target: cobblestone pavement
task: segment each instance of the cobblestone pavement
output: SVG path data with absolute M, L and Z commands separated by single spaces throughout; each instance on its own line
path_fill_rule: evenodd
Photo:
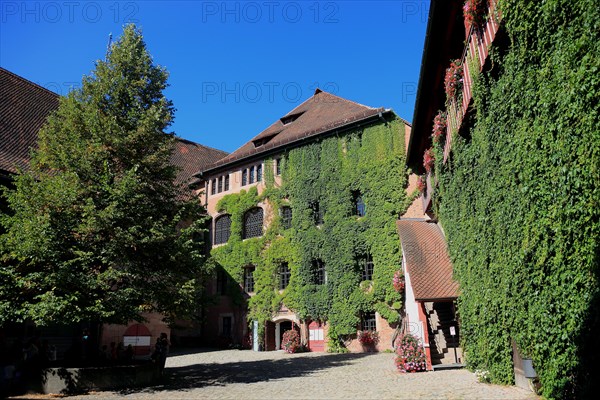
M 397 372 L 393 360 L 394 355 L 389 353 L 341 354 L 314 353 L 288 354 L 281 352 L 255 352 L 248 350 L 227 350 L 223 351 L 205 351 L 168 357 L 165 381 L 153 387 L 128 391 L 108 392 L 98 392 L 70 398 L 86 400 L 124 398 L 135 399 L 300 399 L 306 398 L 317 399 L 538 399 L 534 394 L 519 388 L 479 383 L 472 372 L 465 370 L 449 370 L 423 373 L 403 374 Z

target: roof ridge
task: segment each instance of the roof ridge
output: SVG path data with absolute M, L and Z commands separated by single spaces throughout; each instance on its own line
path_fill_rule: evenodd
M 382 107 L 373 107 L 365 105 L 349 99 L 344 98 L 335 94 L 321 90 L 320 92 L 315 94 L 313 97 L 314 97 L 322 93 L 329 95 L 347 102 L 355 104 L 359 106 L 374 110 L 375 109 L 384 108 Z
M 15 78 L 38 89 L 41 89 L 49 94 L 50 94 L 57 97 L 57 98 L 61 98 L 62 96 L 34 82 L 19 75 L 0 66 L 0 71 L 2 71 Z
M 188 143 L 208 149 L 218 151 L 228 155 L 229 153 L 223 150 L 219 149 L 209 146 L 187 139 L 177 136 L 174 138 L 182 142 L 188 142 Z

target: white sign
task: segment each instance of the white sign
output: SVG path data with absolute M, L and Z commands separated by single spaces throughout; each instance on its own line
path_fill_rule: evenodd
M 129 345 L 130 343 L 133 347 L 140 346 L 150 346 L 151 338 L 150 336 L 124 336 L 123 339 L 123 343 L 125 347 Z
M 455 336 L 456 334 L 455 328 L 454 326 L 450 326 L 450 334 L 451 336 Z

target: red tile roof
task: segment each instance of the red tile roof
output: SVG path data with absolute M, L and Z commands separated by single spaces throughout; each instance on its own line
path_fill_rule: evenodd
M 205 168 L 210 165 L 229 154 L 227 152 L 212 148 L 180 138 L 177 138 L 174 150 L 171 156 L 171 163 L 180 169 L 176 178 L 176 184 L 190 184 L 195 173 L 200 169 Z
M 59 106 L 59 95 L 4 69 L 0 67 L 0 171 L 10 173 L 16 173 L 19 168 L 25 168 L 29 167 L 30 150 L 36 146 L 38 131 L 45 122 L 48 115 Z
M 458 283 L 452 278 L 453 268 L 447 250 L 447 245 L 444 237 L 439 227 L 435 223 L 419 220 L 402 219 L 397 222 L 397 229 L 400 236 L 404 259 L 416 300 L 421 301 L 448 300 L 457 298 L 459 291 Z
M 1 67 L 0 70 L 0 172 L 11 173 L 16 173 L 18 168 L 29 168 L 30 150 L 37 147 L 38 132 L 45 122 L 48 115 L 53 111 L 58 108 L 60 96 Z M 195 172 L 212 164 L 227 155 L 228 153 L 186 140 L 178 138 L 171 159 L 172 164 L 179 167 L 176 183 L 189 183 Z
M 204 171 L 213 169 L 287 145 L 306 138 L 315 136 L 337 128 L 343 127 L 388 111 L 383 108 L 374 108 L 356 103 L 317 89 L 314 95 L 288 113 L 234 152 L 220 160 Z

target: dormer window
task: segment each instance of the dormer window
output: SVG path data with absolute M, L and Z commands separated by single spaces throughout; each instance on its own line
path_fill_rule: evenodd
M 287 115 L 281 118 L 280 119 L 283 125 L 287 125 L 291 123 L 300 117 L 304 112 L 304 111 L 296 113 Z

